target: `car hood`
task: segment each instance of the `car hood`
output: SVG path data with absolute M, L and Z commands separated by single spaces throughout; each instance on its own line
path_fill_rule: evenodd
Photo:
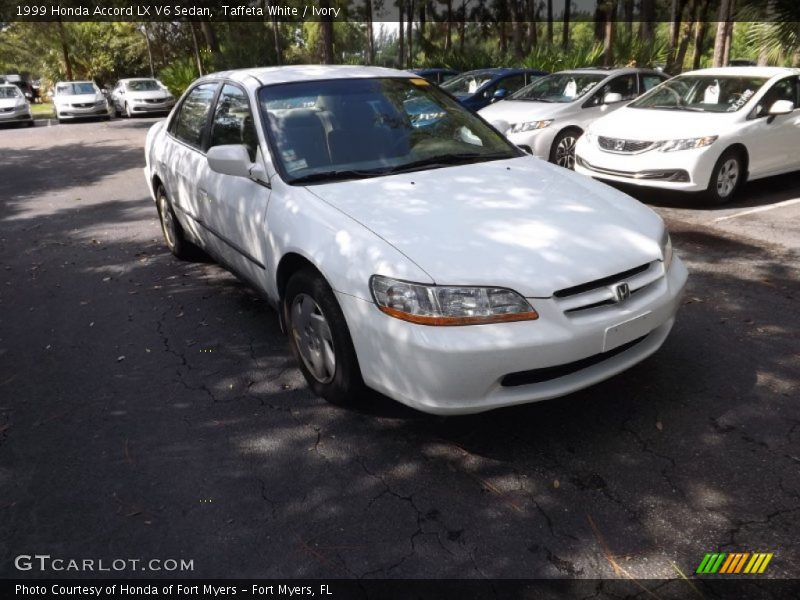
M 14 108 L 17 103 L 17 98 L 2 98 L 0 101 L 0 109 Z
M 135 100 L 143 100 L 166 99 L 169 95 L 168 91 L 160 90 L 154 90 L 152 91 L 129 91 L 125 93 L 124 98 L 129 98 Z
M 94 93 L 90 94 L 68 95 L 60 95 L 54 98 L 54 102 L 57 104 L 67 104 L 90 103 L 99 102 L 98 96 Z
M 593 134 L 617 138 L 647 141 L 653 141 L 701 137 L 719 134 L 733 125 L 734 113 L 714 113 L 651 109 L 639 109 L 624 107 L 597 120 L 589 129 Z
M 639 202 L 603 184 L 530 157 L 429 170 L 391 176 L 310 186 L 308 190 L 388 242 L 424 270 L 436 284 L 501 286 L 511 288 L 528 297 L 549 297 L 557 290 L 599 279 L 661 258 L 659 242 L 664 227 L 660 217 Z
M 490 105 L 480 110 L 478 114 L 488 121 L 504 121 L 510 124 L 549 119 L 554 118 L 563 113 L 572 103 L 551 103 L 532 101 L 524 101 L 504 100 Z

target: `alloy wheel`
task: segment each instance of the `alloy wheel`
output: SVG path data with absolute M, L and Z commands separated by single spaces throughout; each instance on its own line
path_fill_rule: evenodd
M 556 164 L 564 168 L 573 169 L 575 162 L 575 148 L 577 140 L 574 136 L 569 135 L 562 138 L 559 142 L 556 148 Z
M 728 158 L 723 164 L 718 172 L 716 184 L 718 193 L 721 198 L 727 198 L 735 190 L 739 177 L 739 161 L 735 158 Z
M 162 229 L 165 240 L 170 249 L 174 248 L 177 237 L 176 225 L 173 214 L 166 197 L 162 192 L 158 199 L 158 206 Z

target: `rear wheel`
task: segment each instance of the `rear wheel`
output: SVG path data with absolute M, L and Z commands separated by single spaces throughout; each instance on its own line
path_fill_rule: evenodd
M 341 309 L 331 288 L 321 275 L 312 269 L 303 269 L 292 275 L 287 284 L 283 305 L 284 317 L 292 351 L 309 386 L 315 394 L 336 405 L 354 405 L 363 397 L 364 386 L 352 341 Z
M 578 139 L 581 135 L 581 131 L 574 129 L 569 129 L 559 133 L 556 137 L 551 148 L 549 161 L 553 163 L 570 170 L 574 169 L 575 159 L 575 149 Z
M 732 200 L 744 179 L 744 162 L 740 152 L 736 150 L 727 150 L 718 160 L 712 172 L 706 194 L 709 200 L 715 204 L 724 204 Z
M 170 251 L 178 258 L 184 260 L 189 260 L 195 257 L 197 251 L 195 246 L 189 242 L 181 225 L 176 217 L 163 185 L 159 185 L 156 192 L 156 200 L 162 232 L 165 242 Z

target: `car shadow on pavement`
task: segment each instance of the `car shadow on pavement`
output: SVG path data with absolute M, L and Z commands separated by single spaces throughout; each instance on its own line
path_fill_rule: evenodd
M 14 195 L 15 212 L 0 219 L 4 361 L 0 363 L 0 575 L 7 576 L 20 547 L 66 557 L 116 558 L 123 556 L 193 559 L 196 577 L 382 577 L 386 578 L 579 577 L 618 576 L 616 564 L 635 577 L 675 577 L 674 567 L 693 569 L 706 551 L 764 548 L 781 556 L 774 573 L 786 576 L 800 560 L 796 514 L 800 485 L 797 452 L 800 416 L 792 387 L 797 381 L 796 279 L 779 257 L 744 242 L 676 230 L 674 244 L 691 269 L 689 288 L 674 331 L 658 353 L 626 373 L 566 398 L 472 416 L 446 418 L 424 415 L 379 398 L 372 407 L 352 410 L 332 406 L 310 394 L 267 302 L 217 265 L 177 261 L 163 247 L 153 206 L 145 197 L 125 197 L 51 210 L 45 198 L 60 185 L 34 176 Z M 63 186 L 98 182 L 114 169 L 141 166 L 141 151 L 109 153 L 102 145 L 82 169 L 63 151 L 42 167 L 64 169 Z M 34 158 L 21 152 L 11 156 L 15 170 Z

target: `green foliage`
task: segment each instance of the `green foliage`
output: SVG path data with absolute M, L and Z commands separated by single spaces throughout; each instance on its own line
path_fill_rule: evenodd
M 175 97 L 179 97 L 193 81 L 199 77 L 196 61 L 194 57 L 187 57 L 182 59 L 174 61 L 158 73 L 158 77 L 167 87 Z M 201 61 L 204 67 L 204 72 L 208 72 L 212 61 L 210 53 L 204 50 L 201 54 Z

